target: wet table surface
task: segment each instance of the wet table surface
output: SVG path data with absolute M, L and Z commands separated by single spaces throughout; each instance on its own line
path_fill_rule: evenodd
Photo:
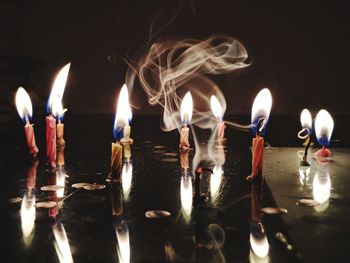
M 222 150 L 207 151 L 206 134 L 201 135 L 196 150 L 190 151 L 187 156 L 178 151 L 178 132 L 163 133 L 159 129 L 159 119 L 133 125 L 132 135 L 134 142 L 131 147 L 131 161 L 125 163 L 120 183 L 110 184 L 105 180 L 109 172 L 112 135 L 111 129 L 105 129 L 113 119 L 109 117 L 98 117 L 94 119 L 87 118 L 74 122 L 68 118 L 65 129 L 66 147 L 58 153 L 64 162 L 54 170 L 50 169 L 45 158 L 43 125 L 39 124 L 36 132 L 40 153 L 38 161 L 32 162 L 26 156 L 23 135 L 19 127 L 13 128 L 19 130 L 8 136 L 8 152 L 1 156 L 1 165 L 3 185 L 2 196 L 3 233 L 1 238 L 2 256 L 5 262 L 94 262 L 305 262 L 302 239 L 298 233 L 306 233 L 305 229 L 314 228 L 314 223 L 299 224 L 301 216 L 311 212 L 314 219 L 323 222 L 324 212 L 315 211 L 316 207 L 296 207 L 295 202 L 301 198 L 312 198 L 311 181 L 305 185 L 309 190 L 300 190 L 298 166 L 294 166 L 298 148 L 284 149 L 269 147 L 265 150 L 264 170 L 267 180 L 263 185 L 253 185 L 244 179 L 250 174 L 251 155 L 249 146 L 250 134 L 227 133 L 227 146 Z M 333 163 L 329 163 L 332 179 L 331 201 L 325 209 L 330 218 L 335 218 L 345 207 L 340 204 L 349 197 L 346 187 L 337 182 L 348 170 L 349 164 L 336 161 L 339 155 L 335 154 Z M 92 190 L 72 187 L 80 182 L 104 185 L 104 189 Z M 288 210 L 287 214 L 260 213 L 260 208 L 282 207 Z M 310 231 L 309 241 L 323 237 L 319 222 L 315 222 L 316 231 Z M 300 193 L 293 195 L 292 202 L 284 201 L 283 189 Z M 196 177 L 194 172 L 196 166 L 213 169 L 214 173 L 207 171 Z M 49 185 L 65 185 L 56 191 L 42 191 L 42 187 Z M 48 208 L 39 207 L 41 203 L 53 202 L 54 207 Z M 155 218 L 149 216 L 154 209 L 168 212 L 157 213 Z M 190 167 L 187 171 L 181 167 L 187 159 Z M 338 176 L 334 163 L 343 167 Z M 342 158 L 348 158 L 350 152 L 345 150 Z M 324 228 L 332 228 L 332 223 L 324 223 Z M 333 203 L 332 198 L 339 198 L 339 204 Z M 337 255 L 334 247 L 328 254 Z M 156 129 L 148 129 L 150 125 L 158 125 Z M 318 247 L 314 246 L 311 251 L 318 252 Z M 278 152 L 278 161 L 275 156 L 274 151 Z M 292 178 L 279 181 L 287 176 Z

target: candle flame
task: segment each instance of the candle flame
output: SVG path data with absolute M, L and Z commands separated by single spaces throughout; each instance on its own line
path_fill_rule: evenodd
M 326 202 L 330 199 L 331 182 L 330 178 L 329 173 L 328 171 L 322 171 L 324 172 L 317 171 L 314 177 L 313 182 L 313 196 L 314 200 L 321 204 L 327 203 Z
M 57 103 L 56 107 L 59 107 L 59 102 L 60 103 L 62 103 L 62 100 L 65 89 L 66 84 L 71 63 L 68 63 L 59 71 L 55 79 L 47 105 L 47 112 L 50 113 L 54 113 L 53 110 L 53 105 Z
M 36 201 L 34 193 L 30 190 L 27 190 L 24 196 L 23 196 L 20 213 L 21 217 L 21 223 L 23 238 L 23 240 L 26 246 L 30 245 L 34 235 L 34 229 L 36 216 L 36 212 L 35 203 Z
M 128 89 L 126 85 L 124 84 L 121 90 L 118 98 L 118 102 L 116 108 L 116 112 L 114 126 L 114 134 L 115 138 L 117 138 L 118 132 L 127 125 L 128 125 L 132 118 L 132 113 L 131 108 L 129 102 L 129 98 Z
M 190 91 L 188 91 L 184 97 L 181 103 L 180 111 L 181 117 L 181 121 L 186 124 L 190 123 L 191 119 L 192 119 L 193 109 L 193 103 L 192 96 Z
M 62 224 L 55 224 L 52 228 L 55 239 L 54 246 L 60 262 L 63 263 L 72 263 L 73 261 L 72 255 L 66 232 Z
M 189 220 L 191 215 L 193 198 L 192 185 L 192 183 L 191 176 L 182 176 L 181 179 L 180 195 L 181 197 L 181 204 L 184 217 L 188 222 Z
M 15 99 L 16 105 L 17 110 L 19 115 L 23 121 L 26 121 L 26 117 L 28 120 L 32 118 L 32 114 L 33 112 L 31 100 L 28 94 L 24 88 L 20 87 L 19 87 L 16 93 Z
M 303 109 L 301 113 L 300 118 L 301 126 L 304 128 L 308 128 L 310 131 L 312 128 L 312 116 L 309 110 L 307 109 Z
M 265 258 L 268 254 L 269 250 L 269 244 L 265 234 L 263 236 L 258 238 L 253 235 L 254 234 L 250 233 L 250 242 L 251 248 L 255 255 L 256 255 L 261 258 Z
M 219 101 L 215 95 L 212 95 L 210 101 L 211 105 L 211 109 L 213 113 L 216 118 L 222 120 L 224 111 Z
M 133 167 L 131 163 L 125 163 L 122 170 L 122 188 L 125 201 L 126 200 L 128 199 L 131 187 L 132 181 L 132 177 Z
M 332 134 L 334 126 L 334 122 L 332 117 L 329 113 L 329 112 L 323 109 L 318 112 L 318 113 L 315 120 L 315 131 L 317 139 L 320 145 L 324 146 L 328 146 L 330 143 L 330 141 Z
M 270 90 L 266 88 L 263 88 L 257 95 L 255 99 L 252 107 L 251 118 L 251 123 L 254 124 L 258 124 L 259 120 L 262 118 L 266 119 L 265 120 L 265 125 L 267 121 L 268 121 L 272 105 L 272 98 Z
M 117 226 L 116 233 L 118 244 L 117 250 L 118 254 L 118 258 L 120 263 L 130 263 L 130 250 L 129 231 L 126 222 L 123 221 Z

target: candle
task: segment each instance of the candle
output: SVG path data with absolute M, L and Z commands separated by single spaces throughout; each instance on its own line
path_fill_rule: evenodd
M 319 150 L 315 153 L 316 157 L 329 157 L 331 156 L 331 152 L 330 150 L 326 148 L 330 143 L 330 141 L 332 134 L 334 126 L 334 122 L 332 117 L 329 113 L 329 112 L 323 109 L 318 112 L 318 113 L 315 120 L 315 131 L 318 142 L 322 147 L 323 148 Z
M 67 110 L 68 109 L 63 109 L 62 102 L 58 100 L 55 100 L 52 106 L 52 112 L 54 116 L 57 120 L 56 130 L 57 132 L 57 144 L 58 148 L 61 148 L 65 146 L 64 133 L 64 124 L 62 123 L 64 116 L 64 115 Z
M 181 120 L 184 125 L 185 126 L 181 129 L 180 136 L 180 142 L 179 147 L 182 149 L 188 149 L 190 148 L 189 139 L 189 129 L 187 126 L 190 122 L 192 118 L 193 108 L 193 104 L 192 97 L 190 92 L 191 91 L 187 92 L 182 101 L 180 111 L 181 116 Z
M 120 92 L 119 98 L 118 100 L 117 111 L 115 121 L 115 129 L 123 130 L 122 134 L 120 134 L 122 143 L 132 143 L 133 141 L 134 140 L 130 138 L 131 131 L 130 122 L 132 118 L 132 113 L 129 101 L 129 96 L 127 86 L 124 84 Z
M 217 134 L 217 138 L 218 142 L 222 142 L 225 141 L 224 135 L 224 131 L 226 127 L 224 122 L 223 119 L 224 111 L 219 101 L 215 95 L 212 95 L 210 100 L 211 104 L 211 108 L 213 113 L 215 117 L 218 121 L 217 130 L 216 128 Z
M 303 158 L 300 163 L 301 166 L 308 166 L 310 165 L 307 160 L 307 155 L 308 149 L 311 143 L 311 138 L 310 138 L 312 127 L 312 117 L 310 111 L 307 109 L 303 109 L 300 116 L 300 120 L 302 128 L 302 129 L 298 134 L 298 138 L 303 139 L 306 141 L 304 143 L 305 149 Z
M 269 89 L 265 88 L 258 93 L 255 99 L 253 104 L 252 109 L 251 121 L 253 129 L 252 129 L 255 134 L 255 138 L 253 138 L 252 143 L 252 171 L 251 175 L 246 178 L 249 180 L 253 180 L 258 178 L 262 179 L 263 158 L 264 138 L 265 131 L 267 123 L 270 113 L 272 105 L 272 97 Z
M 46 145 L 47 149 L 46 153 L 52 167 L 56 167 L 56 133 L 58 136 L 58 140 L 57 142 L 60 147 L 64 146 L 63 131 L 63 124 L 60 123 L 65 111 L 62 106 L 62 100 L 67 80 L 70 67 L 70 63 L 68 63 L 59 71 L 54 81 L 50 96 L 47 105 L 47 109 L 48 115 L 46 118 Z M 57 127 L 56 126 L 56 121 L 55 117 L 59 119 Z M 55 132 L 57 128 L 57 133 Z
M 129 104 L 129 100 L 127 88 L 125 84 L 124 84 L 119 95 L 116 111 L 113 132 L 115 140 L 116 138 L 116 143 L 112 143 L 111 156 L 111 171 L 106 181 L 116 181 L 114 182 L 120 181 L 120 177 L 122 169 L 122 160 L 123 148 L 121 142 L 129 145 L 134 141 L 130 137 L 130 133 L 131 127 L 130 129 L 129 122 L 132 117 L 131 109 Z M 126 149 L 126 156 L 128 157 L 129 153 Z
M 30 154 L 34 157 L 36 156 L 39 150 L 37 149 L 35 138 L 33 125 L 29 122 L 32 117 L 32 111 L 33 113 L 32 104 L 30 98 L 27 92 L 21 87 L 17 90 L 15 99 L 16 103 L 17 110 L 21 118 L 25 124 L 24 128 L 25 130 L 25 135 L 28 148 Z

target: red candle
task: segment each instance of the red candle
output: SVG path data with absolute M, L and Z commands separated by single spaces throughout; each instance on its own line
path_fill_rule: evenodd
M 28 121 L 25 126 L 25 134 L 26 140 L 28 147 L 29 153 L 34 156 L 36 156 L 39 150 L 38 149 L 36 145 L 35 137 L 34 132 L 33 125 L 28 122 L 30 121 Z
M 224 132 L 226 127 L 224 122 L 222 121 L 218 123 L 218 140 L 220 141 L 224 141 L 225 139 L 225 137 L 223 136 L 225 136 Z
M 46 154 L 49 159 L 50 163 L 52 167 L 56 167 L 56 121 L 54 117 L 50 114 L 50 115 L 46 117 Z
M 253 139 L 252 144 L 252 171 L 251 178 L 253 179 L 257 176 L 262 176 L 263 160 L 264 138 L 258 135 Z

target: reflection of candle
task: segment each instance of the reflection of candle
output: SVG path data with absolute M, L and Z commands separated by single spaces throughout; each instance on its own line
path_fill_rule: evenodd
M 21 223 L 23 236 L 23 240 L 26 246 L 30 245 L 31 242 L 34 236 L 34 229 L 36 216 L 35 199 L 35 190 L 34 190 L 36 182 L 36 174 L 38 163 L 39 162 L 35 160 L 29 168 L 27 174 L 27 189 L 23 197 L 21 207 Z
M 265 88 L 258 93 L 253 103 L 251 121 L 253 125 L 253 130 L 256 135 L 252 142 L 252 171 L 251 175 L 246 178 L 250 180 L 257 178 L 257 176 L 262 177 L 263 158 L 264 140 L 263 136 L 265 132 L 266 125 L 268 120 L 272 104 L 272 97 L 269 89 Z
M 122 174 L 122 187 L 124 199 L 127 201 L 128 200 L 131 187 L 132 181 L 132 176 L 133 168 L 132 163 L 128 162 L 126 162 L 123 167 Z
M 55 79 L 51 92 L 47 105 L 47 111 L 49 115 L 46 118 L 46 136 L 47 150 L 46 152 L 49 159 L 52 167 L 56 167 L 56 121 L 53 115 L 59 118 L 63 117 L 64 110 L 62 108 L 62 100 L 64 92 L 69 71 L 70 67 L 70 62 L 60 70 Z M 63 136 L 63 126 L 60 125 L 58 129 L 59 135 L 60 137 L 58 142 L 60 147 L 64 143 Z
M 330 196 L 331 188 L 331 182 L 328 170 L 325 168 L 318 168 L 313 180 L 313 194 L 314 200 L 321 204 L 321 205 L 325 203 L 329 200 Z
M 315 153 L 316 156 L 321 157 L 329 157 L 331 156 L 331 152 L 330 150 L 326 148 L 330 143 L 331 138 L 334 126 L 334 122 L 332 117 L 329 113 L 329 112 L 323 109 L 318 112 L 318 113 L 315 120 L 315 131 L 318 142 L 322 147 L 322 149 L 321 149 Z
M 192 207 L 193 199 L 192 184 L 192 180 L 191 176 L 187 175 L 181 177 L 180 195 L 181 199 L 181 204 L 184 217 L 186 221 L 189 221 L 191 216 Z
M 118 258 L 120 263 L 130 263 L 130 249 L 129 232 L 128 227 L 126 221 L 121 221 L 116 227 L 116 233 L 118 244 L 117 243 L 117 248 Z
M 48 194 L 48 200 L 51 201 L 56 202 L 56 206 L 53 207 L 49 209 L 49 216 L 53 218 L 57 218 L 56 217 L 58 213 L 58 208 L 57 201 L 58 203 L 57 192 L 55 191 L 49 191 Z M 57 180 L 56 176 L 53 176 L 54 174 L 51 176 L 49 176 L 49 185 L 57 185 Z
M 25 135 L 28 148 L 30 154 L 34 156 L 36 156 L 39 150 L 37 149 L 35 138 L 33 126 L 30 122 L 30 118 L 32 117 L 32 104 L 29 96 L 27 92 L 21 87 L 17 90 L 15 101 L 16 101 L 16 103 L 17 111 L 24 122 L 26 123 L 24 127 L 25 129 Z
M 64 166 L 65 162 L 64 155 L 64 147 L 59 149 L 58 150 L 58 155 L 57 159 L 58 169 L 56 169 L 56 182 L 58 186 L 62 186 L 63 188 L 56 191 L 57 193 L 57 197 L 60 198 L 64 197 L 65 185 L 66 174 Z
M 181 116 L 181 120 L 184 124 L 184 126 L 181 130 L 180 135 L 180 143 L 179 147 L 183 149 L 189 148 L 190 147 L 189 140 L 189 129 L 187 126 L 191 120 L 193 111 L 193 104 L 192 97 L 190 92 L 187 92 L 185 96 L 182 101 L 180 111 Z
M 223 122 L 223 117 L 224 111 L 221 105 L 216 96 L 212 95 L 211 98 L 211 108 L 214 115 L 217 119 L 218 120 L 217 131 L 217 136 L 219 141 L 221 142 L 225 140 L 224 135 L 224 131 L 226 127 L 224 121 Z
M 111 198 L 112 210 L 112 216 L 118 216 L 122 215 L 123 211 L 123 201 L 122 196 L 121 187 L 120 183 L 116 183 L 111 185 L 111 189 L 110 194 Z
M 55 239 L 54 246 L 60 262 L 63 263 L 73 263 L 73 260 L 71 251 L 66 232 L 63 225 L 59 223 L 55 224 L 52 228 Z

